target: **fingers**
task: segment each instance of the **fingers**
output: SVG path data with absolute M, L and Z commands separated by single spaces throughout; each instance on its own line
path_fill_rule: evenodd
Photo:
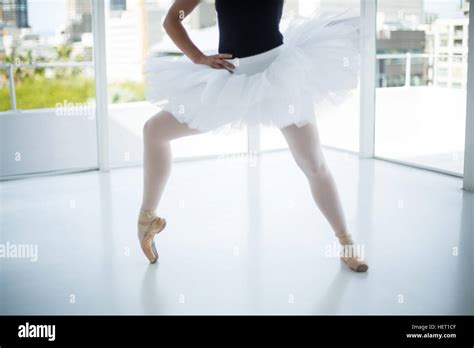
M 226 60 L 224 59 L 228 59 L 232 57 L 232 55 L 230 54 L 219 54 L 215 56 L 216 62 L 220 69 L 224 69 L 232 73 L 233 73 L 233 70 L 235 70 L 235 66 L 233 64 Z
M 211 59 L 209 59 L 209 63 L 206 64 L 215 69 L 224 69 L 230 72 L 231 73 L 233 73 L 236 68 L 235 65 L 226 60 L 232 58 L 232 54 L 218 54 L 216 55 L 207 57 Z
M 228 71 L 229 72 L 233 74 L 234 72 L 232 69 L 225 66 L 223 65 L 221 65 L 220 64 L 219 69 L 223 69 Z
M 225 60 L 221 60 L 220 64 L 227 69 L 234 70 L 235 70 L 235 66 L 231 63 Z
M 222 69 L 223 67 L 219 61 L 213 61 L 210 65 L 212 68 L 217 69 Z
M 233 55 L 231 54 L 218 54 L 217 57 L 223 59 L 232 59 Z

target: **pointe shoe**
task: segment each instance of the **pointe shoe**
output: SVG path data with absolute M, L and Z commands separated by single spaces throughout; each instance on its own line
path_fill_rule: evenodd
M 349 251 L 348 256 L 343 249 L 343 255 L 341 255 L 341 259 L 348 265 L 350 269 L 356 272 L 366 272 L 369 268 L 367 263 L 360 257 L 356 254 L 352 254 L 353 249 Z M 341 245 L 344 247 L 351 246 L 351 245 L 356 246 L 349 234 L 345 234 L 347 235 L 337 236 Z
M 154 238 L 157 234 L 161 232 L 166 226 L 166 220 L 157 216 L 152 212 L 144 210 L 140 210 L 139 218 L 138 223 L 138 231 L 137 235 L 143 252 L 148 259 L 152 264 L 156 262 L 159 256 L 155 245 Z

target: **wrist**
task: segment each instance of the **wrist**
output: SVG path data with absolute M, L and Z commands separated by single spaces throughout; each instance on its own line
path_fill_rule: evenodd
M 202 61 L 205 56 L 203 53 L 200 53 L 190 57 L 192 62 L 196 64 L 198 64 Z

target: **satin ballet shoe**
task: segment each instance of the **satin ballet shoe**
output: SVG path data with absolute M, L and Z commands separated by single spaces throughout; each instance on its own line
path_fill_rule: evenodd
M 141 248 L 143 252 L 150 262 L 152 264 L 157 261 L 159 256 L 156 247 L 154 240 L 154 237 L 163 230 L 166 226 L 166 220 L 157 216 L 154 212 L 144 210 L 140 210 L 139 218 L 138 223 L 138 237 L 140 244 Z
M 350 235 L 346 234 L 347 235 L 337 236 L 341 245 L 343 246 L 343 249 L 341 257 L 342 261 L 348 265 L 350 269 L 356 272 L 366 272 L 369 267 L 365 260 L 358 255 L 353 251 L 358 250 L 357 245 L 353 241 Z M 344 249 L 348 247 L 351 249 Z

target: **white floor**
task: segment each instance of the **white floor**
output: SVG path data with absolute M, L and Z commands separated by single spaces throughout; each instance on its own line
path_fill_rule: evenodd
M 305 180 L 287 152 L 264 154 L 258 162 L 230 156 L 221 159 L 176 164 L 159 212 L 168 219 L 168 227 L 158 238 L 160 262 L 150 266 L 139 250 L 135 234 L 135 222 L 141 194 L 141 168 L 119 169 L 107 174 L 95 172 L 3 182 L 0 186 L 2 193 L 1 221 L 2 233 L 0 243 L 13 245 L 32 244 L 38 246 L 38 262 L 14 257 L 0 259 L 1 314 L 380 314 L 474 314 L 473 233 L 474 194 L 461 190 L 461 179 L 375 160 L 359 160 L 356 156 L 325 150 L 339 188 L 352 234 L 363 244 L 371 268 L 367 274 L 351 273 L 338 258 L 326 257 L 326 248 L 334 242 L 329 226 L 314 206 Z

